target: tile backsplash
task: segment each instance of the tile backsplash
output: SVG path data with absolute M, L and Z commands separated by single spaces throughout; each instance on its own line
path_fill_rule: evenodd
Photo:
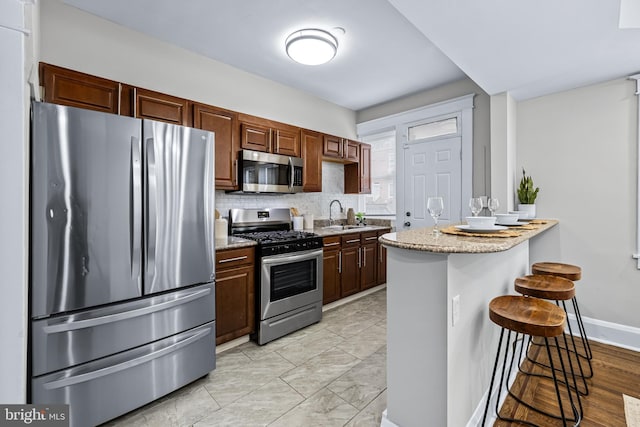
M 345 212 L 340 213 L 336 203 L 333 208 L 333 219 L 344 219 L 348 208 L 352 208 L 357 212 L 362 210 L 363 203 L 360 195 L 344 194 L 344 168 L 342 164 L 327 162 L 322 163 L 322 193 L 278 194 L 274 195 L 226 193 L 222 191 L 215 191 L 215 204 L 222 217 L 228 217 L 229 209 L 234 208 L 296 207 L 302 215 L 313 214 L 316 219 L 329 219 L 329 206 L 331 201 L 335 199 L 340 200 Z

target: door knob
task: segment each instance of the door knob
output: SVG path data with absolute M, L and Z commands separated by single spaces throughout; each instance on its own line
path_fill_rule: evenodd
M 408 221 L 406 221 L 404 224 L 404 226 L 408 227 L 412 224 Z
M 406 213 L 407 218 L 408 217 L 412 216 L 411 215 L 411 214 L 408 210 Z

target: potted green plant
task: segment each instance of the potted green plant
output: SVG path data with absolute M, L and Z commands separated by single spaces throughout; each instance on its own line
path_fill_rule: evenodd
M 523 169 L 523 174 L 517 192 L 519 201 L 518 210 L 521 211 L 527 212 L 529 218 L 534 218 L 536 215 L 536 209 L 535 202 L 540 188 L 534 186 L 531 176 L 527 176 L 524 167 Z
M 363 212 L 357 212 L 355 215 L 357 222 L 358 225 L 366 225 L 366 220 Z

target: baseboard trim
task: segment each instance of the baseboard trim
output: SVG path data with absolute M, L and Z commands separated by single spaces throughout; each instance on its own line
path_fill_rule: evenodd
M 582 316 L 582 320 L 588 337 L 591 340 L 635 351 L 640 352 L 640 328 L 633 327 L 595 319 Z M 568 318 L 575 336 L 577 334 L 578 328 L 575 315 L 569 312 Z
M 216 346 L 216 354 L 218 354 L 233 348 L 250 341 L 250 337 L 249 335 L 245 335 L 243 336 L 235 339 L 222 344 Z
M 400 427 L 394 423 L 387 418 L 387 409 L 385 409 L 382 414 L 381 423 L 380 422 L 380 427 Z
M 380 290 L 385 289 L 387 285 L 386 284 L 378 285 L 376 286 L 347 297 L 338 300 L 323 306 L 322 311 L 324 312 L 343 305 L 357 300 Z

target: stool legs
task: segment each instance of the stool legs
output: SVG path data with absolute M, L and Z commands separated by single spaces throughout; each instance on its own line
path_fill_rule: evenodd
M 588 395 L 589 393 L 588 385 L 586 379 L 592 377 L 592 373 L 590 361 L 586 358 L 589 368 L 589 374 L 585 376 L 582 359 L 585 359 L 581 354 L 580 356 L 576 343 L 576 337 L 573 333 L 571 323 L 567 321 L 567 325 L 569 333 L 569 341 L 572 343 L 570 348 L 565 334 L 564 339 L 564 344 L 569 356 L 569 362 L 573 369 L 573 364 L 571 358 L 572 353 L 575 357 L 576 365 L 579 372 L 579 376 L 582 380 L 582 390 L 575 388 L 574 389 L 584 396 Z M 534 359 L 527 355 L 527 360 L 539 366 L 550 368 L 550 366 Z M 550 378 L 550 375 L 537 374 L 527 371 L 520 367 L 520 371 L 524 374 Z M 543 345 L 534 341 L 529 336 L 529 343 L 535 345 Z M 566 302 L 562 300 L 562 307 L 566 313 L 567 311 Z M 556 304 L 560 307 L 560 302 L 556 300 Z M 573 383 L 576 383 L 575 378 Z
M 560 414 L 553 414 L 539 409 L 523 400 L 507 389 L 508 394 L 521 404 L 537 412 L 550 417 L 562 420 L 564 426 L 569 426 L 568 422 L 574 422 L 573 426 L 579 426 L 582 415 L 582 407 L 579 394 L 575 395 L 580 411 L 576 407 L 564 363 L 557 337 L 553 337 L 561 368 L 555 368 L 548 338 L 542 337 L 551 369 L 555 392 Z M 499 407 L 501 391 L 506 378 L 510 377 L 514 362 L 520 364 L 520 361 L 515 362 L 516 344 L 520 339 L 522 343 L 520 351 L 521 356 L 525 342 L 525 335 L 519 338 L 519 333 L 515 332 L 515 340 L 511 343 L 511 330 L 507 330 L 507 337 L 505 346 L 499 385 L 496 400 L 495 413 L 498 419 L 510 422 L 514 422 L 537 427 L 537 425 L 529 421 L 509 418 L 501 416 Z M 489 392 L 481 425 L 484 427 L 488 413 L 503 342 L 505 329 L 501 327 L 501 332 L 490 384 Z M 573 418 L 567 417 L 563 403 L 563 393 L 568 399 Z M 575 389 L 577 386 L 572 365 L 569 358 L 570 367 Z M 508 372 L 506 368 L 509 357 L 509 346 L 513 346 Z M 562 372 L 562 379 L 557 378 L 556 371 Z M 568 344 L 565 336 L 565 346 Z M 565 385 L 561 392 L 561 385 Z

